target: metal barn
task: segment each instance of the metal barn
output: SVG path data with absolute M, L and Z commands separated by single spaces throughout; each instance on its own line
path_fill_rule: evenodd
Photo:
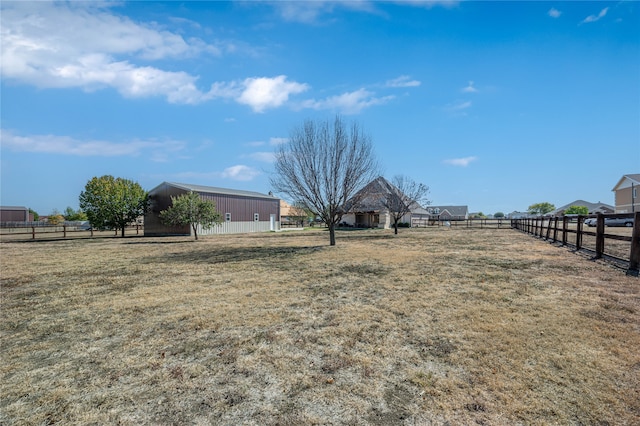
M 171 198 L 193 191 L 198 193 L 202 198 L 213 201 L 222 217 L 223 223 L 207 230 L 198 229 L 198 235 L 241 233 L 276 231 L 280 229 L 280 199 L 271 195 L 248 191 L 179 183 L 164 182 L 149 191 L 150 205 L 149 211 L 145 214 L 144 229 L 144 236 L 191 235 L 191 227 L 169 227 L 160 222 L 159 213 L 172 205 Z
M 30 215 L 28 207 L 14 206 L 2 206 L 0 209 L 0 222 L 26 222 L 34 220 Z

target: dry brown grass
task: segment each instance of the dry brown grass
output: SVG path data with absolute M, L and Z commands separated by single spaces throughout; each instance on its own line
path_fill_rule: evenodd
M 329 248 L 325 231 L 207 237 L 196 243 L 187 239 L 135 238 L 0 244 L 2 271 L 0 424 L 297 424 L 640 424 L 640 281 L 613 268 L 515 231 L 432 228 L 401 231 L 397 237 L 383 230 L 340 232 L 337 246 Z

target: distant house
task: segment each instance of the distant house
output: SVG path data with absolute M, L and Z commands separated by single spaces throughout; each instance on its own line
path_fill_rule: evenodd
M 372 181 L 354 195 L 346 204 L 345 208 L 346 212 L 343 216 L 343 223 L 355 227 L 382 228 L 387 229 L 392 226 L 391 211 L 384 205 L 390 194 L 395 194 L 401 197 L 404 197 L 400 190 L 383 177 L 378 177 Z M 400 222 L 410 223 L 423 217 L 428 217 L 427 211 L 420 206 L 416 201 L 410 206 L 410 212 L 402 217 Z
M 307 218 L 307 212 L 303 209 L 298 207 L 292 206 L 284 200 L 280 200 L 280 221 L 281 225 L 290 225 L 303 226 L 304 222 Z
M 28 207 L 12 206 L 0 206 L 0 222 L 24 222 L 33 221 L 33 214 L 30 214 Z
M 181 227 L 170 227 L 163 224 L 159 216 L 160 212 L 172 205 L 171 197 L 175 197 L 192 191 L 197 193 L 204 199 L 213 201 L 222 217 L 223 223 L 207 230 L 198 229 L 198 235 L 259 232 L 280 230 L 280 199 L 271 195 L 248 191 L 179 183 L 164 182 L 149 191 L 150 207 L 144 218 L 144 236 L 175 235 L 190 235 L 192 231 L 189 226 Z
M 573 206 L 588 207 L 588 214 L 594 214 L 601 213 L 605 214 L 614 212 L 614 207 L 610 205 L 601 202 L 593 203 L 582 200 L 577 200 L 573 202 L 565 205 L 553 211 L 546 214 L 546 216 L 564 216 L 566 210 Z
M 622 177 L 614 187 L 612 190 L 615 194 L 615 213 L 628 213 L 640 211 L 640 174 L 627 174 Z
M 461 220 L 465 220 L 469 218 L 469 213 L 468 206 L 462 205 L 464 206 L 430 206 L 426 208 L 427 212 L 431 215 L 432 220 L 449 221 Z

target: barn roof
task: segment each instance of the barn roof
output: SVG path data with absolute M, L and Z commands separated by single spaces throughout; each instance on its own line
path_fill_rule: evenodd
M 153 189 L 149 192 L 152 192 L 163 185 L 167 185 L 188 191 L 192 191 L 202 193 L 237 196 L 257 198 L 279 199 L 274 196 L 252 191 L 241 190 L 208 186 L 182 183 L 168 182 L 164 182 L 164 183 Z

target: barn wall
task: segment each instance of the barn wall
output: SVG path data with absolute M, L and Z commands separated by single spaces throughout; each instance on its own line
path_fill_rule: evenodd
M 29 221 L 29 212 L 27 208 L 23 208 L 19 207 L 15 208 L 9 208 L 5 207 L 0 210 L 0 221 L 5 222 L 24 222 Z
M 271 230 L 270 225 L 270 221 L 251 221 L 237 222 L 231 221 L 233 222 L 225 222 L 210 229 L 205 230 L 198 226 L 198 235 L 230 234 L 260 232 L 266 232 Z M 280 221 L 275 221 L 275 230 L 280 229 Z
M 172 204 L 171 197 L 175 197 L 186 193 L 186 191 L 166 184 L 163 184 L 156 188 L 149 193 L 149 199 L 150 201 L 149 210 L 144 219 L 144 236 L 169 235 L 190 235 L 191 231 L 190 226 L 182 227 L 171 227 L 164 225 L 161 221 L 159 216 L 160 212 L 167 209 Z
M 276 214 L 279 219 L 279 198 L 270 199 L 252 198 L 232 195 L 200 193 L 201 197 L 208 200 L 214 201 L 217 209 L 224 219 L 226 213 L 231 213 L 231 222 L 254 222 L 254 213 L 258 213 L 260 221 L 269 221 L 270 214 Z
M 238 195 L 209 193 L 198 193 L 203 199 L 215 202 L 217 210 L 222 217 L 223 223 L 207 230 L 198 229 L 198 235 L 234 233 L 262 232 L 271 230 L 271 215 L 275 216 L 275 230 L 280 230 L 280 200 L 276 198 L 268 198 L 250 197 Z M 168 227 L 161 223 L 159 213 L 171 206 L 171 196 L 175 197 L 188 192 L 165 183 L 150 191 L 150 211 L 145 216 L 145 235 L 151 236 L 156 235 L 191 235 L 192 231 L 189 226 L 185 227 Z M 231 222 L 224 221 L 226 212 L 231 214 Z M 258 221 L 254 221 L 256 212 L 258 216 Z

